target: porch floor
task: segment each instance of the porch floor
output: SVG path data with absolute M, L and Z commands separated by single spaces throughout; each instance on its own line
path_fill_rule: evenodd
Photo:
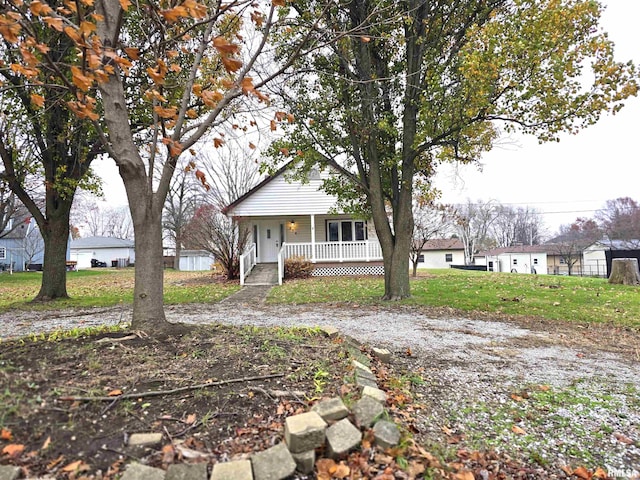
M 255 265 L 248 277 L 245 280 L 245 286 L 270 285 L 278 285 L 278 267 L 277 263 L 260 263 Z

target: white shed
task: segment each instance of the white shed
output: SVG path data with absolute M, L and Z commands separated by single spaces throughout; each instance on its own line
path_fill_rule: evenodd
M 209 252 L 202 250 L 181 250 L 179 266 L 181 271 L 202 271 L 211 270 L 215 262 L 215 257 Z

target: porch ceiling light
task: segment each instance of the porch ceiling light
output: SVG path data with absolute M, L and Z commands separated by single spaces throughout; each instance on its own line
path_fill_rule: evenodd
M 290 231 L 295 232 L 297 227 L 297 226 L 294 220 L 292 219 L 289 225 L 289 227 Z

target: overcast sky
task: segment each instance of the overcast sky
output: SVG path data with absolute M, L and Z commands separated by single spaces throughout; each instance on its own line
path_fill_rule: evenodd
M 528 205 L 542 212 L 550 233 L 555 232 L 560 224 L 573 222 L 577 216 L 592 216 L 595 210 L 601 208 L 606 200 L 627 196 L 640 201 L 640 99 L 633 97 L 617 115 L 601 117 L 599 123 L 575 135 L 564 135 L 560 142 L 539 145 L 534 137 L 513 137 L 515 142 L 496 148 L 484 156 L 482 173 L 472 166 L 459 168 L 457 176 L 452 168 L 444 169 L 437 177 L 436 186 L 443 190 L 443 202 L 460 203 L 469 198 L 474 201 L 494 199 L 504 204 Z M 632 60 L 640 65 L 640 0 L 605 0 L 606 9 L 600 24 L 615 44 L 616 59 L 620 61 Z
M 456 173 L 451 168 L 442 170 L 437 177 L 435 185 L 443 191 L 443 201 L 447 203 L 464 203 L 467 198 L 486 201 L 491 199 L 518 206 L 530 206 L 544 213 L 544 218 L 550 234 L 555 232 L 560 224 L 572 222 L 577 216 L 590 216 L 609 199 L 628 196 L 640 201 L 640 99 L 632 98 L 618 115 L 602 117 L 599 123 L 574 136 L 566 135 L 557 143 L 539 145 L 534 137 L 514 137 L 484 156 L 482 173 L 474 167 L 460 167 Z M 616 46 L 616 58 L 621 61 L 633 60 L 640 65 L 640 0 L 603 0 L 606 7 L 601 24 Z M 94 161 L 94 170 L 105 179 L 105 198 L 111 204 L 126 205 L 126 195 L 113 160 Z

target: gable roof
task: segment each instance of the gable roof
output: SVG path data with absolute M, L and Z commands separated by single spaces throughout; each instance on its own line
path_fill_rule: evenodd
M 288 169 L 292 162 L 288 162 L 273 174 L 268 176 L 263 180 L 244 194 L 221 210 L 223 214 L 227 215 L 228 212 L 241 203 L 246 199 L 262 188 L 269 183 L 282 174 Z
M 285 176 L 285 172 L 293 165 L 293 161 L 288 163 L 222 210 L 227 216 L 242 217 L 253 217 L 325 214 L 335 210 L 338 200 L 336 196 L 329 194 L 322 189 L 323 182 L 330 174 L 329 170 L 324 170 L 315 175 L 310 174 L 307 181 L 291 181 Z
M 72 240 L 71 245 L 71 249 L 78 248 L 134 248 L 134 241 L 112 237 L 93 236 L 95 237 L 89 237 Z
M 452 239 L 432 239 L 428 240 L 422 248 L 421 251 L 449 250 L 464 250 L 464 246 L 460 239 L 454 238 Z

